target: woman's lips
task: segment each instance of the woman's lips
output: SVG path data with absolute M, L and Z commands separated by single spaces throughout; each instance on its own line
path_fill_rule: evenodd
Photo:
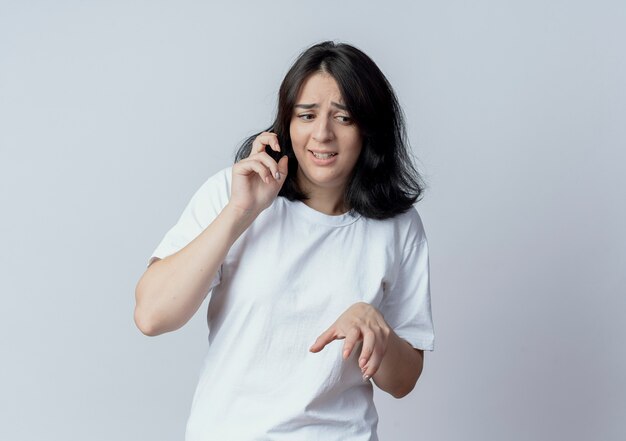
M 310 149 L 309 152 L 313 162 L 317 165 L 327 165 L 331 164 L 335 161 L 338 154 L 333 152 L 315 152 L 318 156 L 315 155 Z M 330 153 L 331 156 L 327 157 Z

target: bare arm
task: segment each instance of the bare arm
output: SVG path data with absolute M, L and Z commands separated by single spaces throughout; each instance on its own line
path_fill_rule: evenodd
M 272 203 L 283 184 L 288 171 L 287 156 L 283 156 L 278 163 L 265 152 L 265 146 L 269 145 L 276 151 L 280 151 L 276 134 L 265 132 L 255 139 L 250 155 L 233 166 L 232 173 L 231 197 L 228 204 L 205 230 L 183 248 L 171 255 L 150 265 L 138 282 L 135 293 L 136 301 L 134 316 L 137 327 L 146 335 L 154 336 L 180 328 L 191 318 L 201 305 L 209 290 L 211 282 L 231 247 L 240 235 L 246 230 L 260 213 Z
M 226 255 L 235 241 L 248 227 L 256 217 L 255 213 L 247 212 L 229 204 L 205 230 L 185 247 L 176 253 L 150 265 L 137 284 L 136 291 L 135 323 L 144 334 L 154 336 L 181 328 L 199 308 L 207 294 L 212 281 Z
M 386 351 L 380 366 L 372 378 L 376 385 L 381 389 L 389 393 L 396 398 L 402 398 L 411 392 L 420 376 L 423 368 L 423 350 L 415 349 L 406 341 L 401 338 L 392 330 L 390 330 Z

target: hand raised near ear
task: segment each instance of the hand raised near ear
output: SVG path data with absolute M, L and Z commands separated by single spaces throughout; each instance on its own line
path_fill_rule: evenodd
M 285 154 L 277 163 L 266 151 L 266 145 L 279 154 L 281 151 L 276 133 L 263 132 L 254 139 L 250 155 L 235 164 L 232 170 L 232 182 L 230 204 L 242 210 L 259 213 L 270 205 L 277 195 L 284 182 L 288 172 L 288 160 Z

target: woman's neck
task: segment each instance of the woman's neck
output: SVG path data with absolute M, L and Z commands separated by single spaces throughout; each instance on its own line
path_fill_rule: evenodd
M 346 213 L 349 209 L 344 198 L 345 188 L 334 188 L 314 187 L 300 181 L 299 186 L 302 191 L 309 197 L 301 202 L 305 203 L 308 206 L 322 213 L 335 216 Z
M 302 201 L 304 203 L 315 210 L 323 213 L 329 215 L 335 216 L 345 214 L 349 209 L 344 205 L 343 201 L 334 201 L 330 199 L 326 199 L 322 197 L 315 197 L 309 193 L 309 198 Z

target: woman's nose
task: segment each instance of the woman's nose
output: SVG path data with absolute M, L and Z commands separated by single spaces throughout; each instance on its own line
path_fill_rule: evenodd
M 312 136 L 314 140 L 321 143 L 323 142 L 327 142 L 333 139 L 333 135 L 331 123 L 328 119 L 329 118 L 321 117 L 316 118 Z

